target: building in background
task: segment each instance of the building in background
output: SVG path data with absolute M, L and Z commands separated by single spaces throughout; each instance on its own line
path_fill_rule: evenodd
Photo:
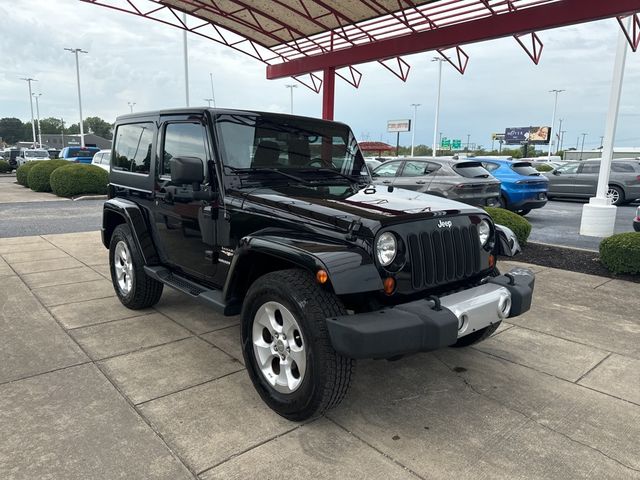
M 585 160 L 595 158 L 601 158 L 602 154 L 602 149 L 581 150 L 565 150 L 563 160 L 568 161 L 574 161 Z M 614 147 L 613 152 L 613 158 L 631 158 L 640 157 L 640 147 Z

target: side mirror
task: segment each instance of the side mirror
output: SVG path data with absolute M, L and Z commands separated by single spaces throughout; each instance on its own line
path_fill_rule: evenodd
M 557 170 L 555 170 L 551 173 L 554 175 L 556 175 L 556 176 L 561 174 L 561 172 Z
M 171 171 L 171 179 L 172 183 L 180 185 L 198 185 L 198 191 L 200 186 L 204 181 L 204 165 L 202 160 L 197 157 L 174 157 L 170 159 Z

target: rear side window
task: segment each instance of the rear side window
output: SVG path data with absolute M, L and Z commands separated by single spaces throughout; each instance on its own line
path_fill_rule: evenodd
M 170 160 L 174 157 L 198 157 L 203 163 L 207 161 L 206 144 L 206 138 L 204 128 L 200 123 L 169 123 L 166 127 L 165 132 L 162 165 L 160 175 L 165 175 L 169 176 L 171 173 L 171 167 Z
M 402 176 L 405 177 L 424 176 L 426 171 L 427 163 L 425 162 L 407 161 L 402 172 Z
M 613 172 L 622 173 L 635 173 L 636 171 L 633 166 L 632 164 L 624 163 L 613 162 L 612 165 L 612 170 Z
M 140 123 L 138 124 L 129 124 L 121 125 L 117 128 L 112 169 L 116 171 L 122 171 L 148 175 L 150 170 L 152 145 L 153 139 L 153 123 Z
M 511 169 L 517 173 L 521 175 L 528 176 L 538 176 L 541 174 L 533 167 L 532 167 L 530 163 L 526 162 L 518 162 L 520 163 L 515 163 L 511 165 Z
M 92 163 L 97 164 L 102 164 L 103 154 L 99 153 L 96 153 L 93 158 L 92 161 Z
M 462 176 L 469 178 L 486 178 L 490 175 L 488 171 L 484 168 L 480 162 L 465 162 L 453 165 L 454 171 Z

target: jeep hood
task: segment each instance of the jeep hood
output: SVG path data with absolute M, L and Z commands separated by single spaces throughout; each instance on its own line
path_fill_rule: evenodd
M 479 213 L 483 211 L 469 205 L 435 196 L 408 190 L 378 185 L 370 185 L 355 192 L 344 187 L 331 187 L 330 193 L 325 192 L 321 195 L 309 188 L 309 194 L 300 188 L 287 186 L 258 188 L 250 191 L 234 191 L 243 198 L 242 209 L 246 211 L 261 211 L 277 215 L 275 210 L 286 216 L 293 215 L 295 220 L 302 222 L 318 222 L 333 225 L 346 230 L 356 220 L 376 231 L 376 225 L 383 226 L 437 216 Z

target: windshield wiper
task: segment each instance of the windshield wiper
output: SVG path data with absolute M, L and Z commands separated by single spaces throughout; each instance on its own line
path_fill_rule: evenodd
M 360 178 L 356 178 L 355 179 L 356 175 L 351 175 L 345 174 L 339 171 L 329 168 L 319 168 L 311 170 L 305 170 L 305 172 L 314 172 L 331 173 L 338 176 L 342 177 L 352 182 L 356 182 L 360 185 L 362 175 L 359 175 Z
M 304 179 L 295 175 L 290 174 L 282 171 L 276 168 L 260 167 L 237 168 L 230 166 L 224 166 L 230 169 L 236 173 L 276 173 L 280 175 L 294 180 L 300 183 L 307 185 L 311 185 L 311 183 Z

